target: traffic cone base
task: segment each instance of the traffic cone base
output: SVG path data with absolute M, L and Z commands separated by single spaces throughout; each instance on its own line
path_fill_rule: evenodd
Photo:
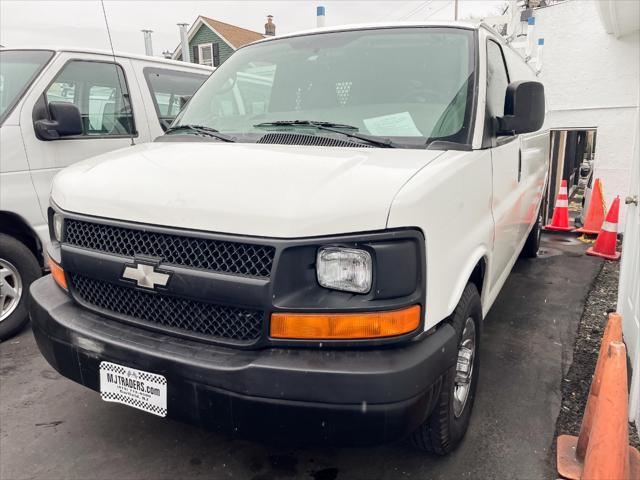
M 586 252 L 587 255 L 596 256 L 611 260 L 619 260 L 621 256 L 621 252 L 616 252 L 613 254 L 600 253 L 595 251 L 593 247 L 590 247 Z
M 572 227 L 566 227 L 554 226 L 550 224 L 545 226 L 544 225 L 544 230 L 552 231 L 556 231 L 569 232 L 573 231 L 575 229 Z
M 583 468 L 582 462 L 577 459 L 576 452 L 578 437 L 567 435 L 560 435 L 557 439 L 557 467 L 559 475 L 563 478 L 571 480 L 579 480 L 582 474 Z
M 605 214 L 604 198 L 603 196 L 601 183 L 599 179 L 595 179 L 594 185 L 591 196 L 588 209 L 584 218 L 584 225 L 580 228 L 576 230 L 576 232 L 585 234 L 596 235 L 598 234 L 604 220 Z

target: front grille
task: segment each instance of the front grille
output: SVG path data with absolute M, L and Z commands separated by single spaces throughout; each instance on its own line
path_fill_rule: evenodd
M 275 250 L 272 246 L 207 239 L 155 232 L 114 226 L 71 219 L 65 219 L 64 242 L 75 246 L 108 253 L 132 257 L 136 255 L 146 255 L 159 258 L 162 263 L 232 274 L 260 277 L 270 277 Z
M 256 310 L 217 305 L 188 299 L 173 297 L 157 293 L 150 293 L 97 280 L 72 273 L 69 276 L 73 294 L 88 306 L 108 311 L 127 318 L 147 322 L 152 326 L 164 327 L 190 333 L 195 333 L 225 340 L 234 340 L 248 343 L 257 340 L 261 334 L 263 313 Z

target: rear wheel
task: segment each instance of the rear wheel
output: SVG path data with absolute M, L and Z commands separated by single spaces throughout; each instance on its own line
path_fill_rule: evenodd
M 6 339 L 19 332 L 24 326 L 28 319 L 27 301 L 30 284 L 41 275 L 40 267 L 33 253 L 23 244 L 11 236 L 0 234 L 0 340 Z
M 435 407 L 429 418 L 412 434 L 412 442 L 418 449 L 439 455 L 444 455 L 455 449 L 467 431 L 475 398 L 479 369 L 479 337 L 482 314 L 480 299 L 476 286 L 468 283 L 451 318 L 450 323 L 456 331 L 458 346 L 457 362 L 445 373 Z

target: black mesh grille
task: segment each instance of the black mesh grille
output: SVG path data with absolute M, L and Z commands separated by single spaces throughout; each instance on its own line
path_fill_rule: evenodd
M 160 258 L 162 263 L 177 265 L 219 272 L 259 277 L 270 277 L 275 249 L 270 246 L 240 243 L 182 236 L 113 226 L 70 219 L 65 219 L 64 242 L 76 246 L 109 253 L 132 257 L 136 255 L 147 255 Z
M 70 278 L 73 293 L 82 301 L 95 307 L 134 319 L 148 322 L 156 325 L 223 339 L 250 342 L 259 338 L 262 327 L 262 311 L 223 306 L 155 293 L 148 293 L 132 288 L 120 286 L 71 273 Z
M 371 148 L 371 145 L 357 143 L 357 141 L 352 142 L 329 137 L 290 133 L 269 133 L 260 138 L 257 143 L 262 144 L 298 145 L 307 146 L 349 147 L 362 148 Z

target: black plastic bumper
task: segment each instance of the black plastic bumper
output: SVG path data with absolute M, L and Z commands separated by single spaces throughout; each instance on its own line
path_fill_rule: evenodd
M 31 290 L 31 318 L 36 341 L 44 357 L 60 374 L 99 392 L 99 363 L 105 361 L 164 375 L 168 383 L 168 417 L 248 437 L 279 438 L 316 442 L 325 440 L 342 443 L 380 443 L 402 438 L 421 424 L 429 413 L 443 372 L 454 364 L 456 356 L 454 330 L 448 325 L 443 325 L 433 334 L 421 340 L 415 340 L 403 347 L 351 350 L 293 349 L 235 350 L 168 336 L 104 318 L 79 307 L 47 276 L 33 283 Z

